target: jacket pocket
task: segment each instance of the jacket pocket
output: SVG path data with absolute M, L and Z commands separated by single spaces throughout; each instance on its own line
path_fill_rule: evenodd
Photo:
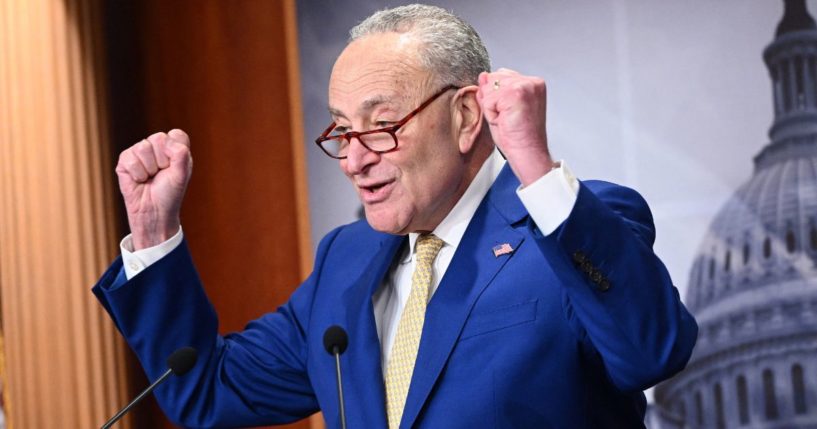
M 489 333 L 523 324 L 532 322 L 536 319 L 536 315 L 538 299 L 533 300 L 499 308 L 481 311 L 470 315 L 466 324 L 460 337 L 460 341 L 476 336 Z

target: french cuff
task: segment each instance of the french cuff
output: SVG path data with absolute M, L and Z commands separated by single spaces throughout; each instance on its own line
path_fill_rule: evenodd
M 125 272 L 127 280 L 131 279 L 139 273 L 172 252 L 183 240 L 183 233 L 180 225 L 179 231 L 174 236 L 163 242 L 155 246 L 133 251 L 132 234 L 128 234 L 120 243 L 120 248 Z
M 525 187 L 520 186 L 516 192 L 537 226 L 543 235 L 549 235 L 559 227 L 568 217 L 577 199 L 579 188 L 579 182 L 566 165 L 565 161 L 558 161 L 557 166 L 531 184 Z

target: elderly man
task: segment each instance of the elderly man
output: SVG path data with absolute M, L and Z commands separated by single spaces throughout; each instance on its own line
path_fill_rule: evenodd
M 337 425 L 339 410 L 333 360 L 324 350 L 321 337 L 330 325 L 344 326 L 351 338 L 343 359 L 348 426 L 362 428 L 471 428 L 496 427 L 603 428 L 643 426 L 645 402 L 642 390 L 682 370 L 695 342 L 697 326 L 680 301 L 664 266 L 653 252 L 654 230 L 649 208 L 636 191 L 601 181 L 579 181 L 549 154 L 545 129 L 545 82 L 503 68 L 491 73 L 487 52 L 475 31 L 460 19 L 436 7 L 413 5 L 377 12 L 352 30 L 350 42 L 335 63 L 329 86 L 329 109 L 333 122 L 316 141 L 326 154 L 336 159 L 358 193 L 367 219 L 340 227 L 321 240 L 312 274 L 280 309 L 249 323 L 244 331 L 219 337 L 216 317 L 202 289 L 181 234 L 178 212 L 191 171 L 190 142 L 181 130 L 155 134 L 122 153 L 117 170 L 132 233 L 122 243 L 122 260 L 116 261 L 94 289 L 152 378 L 164 371 L 164 359 L 179 346 L 193 345 L 202 356 L 190 375 L 170 382 L 156 393 L 165 411 L 183 425 L 201 427 L 286 423 L 322 410 L 330 426 Z M 137 274 L 123 260 L 148 267 Z

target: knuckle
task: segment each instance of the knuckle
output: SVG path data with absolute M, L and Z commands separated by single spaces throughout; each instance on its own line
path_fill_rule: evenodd
M 148 158 L 153 157 L 154 151 L 153 147 L 154 145 L 147 141 L 143 141 L 145 142 L 139 144 L 136 149 L 137 149 L 139 155 L 144 158 Z
M 134 156 L 133 153 L 133 148 L 131 147 L 121 152 L 118 160 L 119 164 L 126 165 L 130 160 L 131 162 Z
M 151 143 L 157 143 L 161 141 L 163 141 L 168 138 L 167 137 L 166 133 L 162 132 L 158 132 L 153 134 L 146 138 L 146 142 L 147 141 Z
M 140 165 L 139 161 L 134 158 L 130 158 L 126 160 L 125 159 L 124 166 L 130 171 L 138 171 L 141 165 Z
M 509 89 L 512 94 L 517 97 L 521 97 L 525 95 L 525 94 L 528 90 L 528 86 L 524 83 L 520 82 L 514 82 L 510 87 Z

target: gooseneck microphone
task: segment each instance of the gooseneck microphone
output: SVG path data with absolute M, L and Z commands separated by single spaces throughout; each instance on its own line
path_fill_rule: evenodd
M 102 426 L 101 429 L 107 429 L 120 419 L 134 406 L 154 390 L 157 386 L 163 382 L 172 374 L 178 376 L 184 375 L 193 368 L 197 360 L 197 350 L 191 347 L 182 347 L 174 352 L 168 357 L 167 362 L 168 370 L 154 382 L 131 402 L 127 406 L 122 409 Z
M 348 337 L 346 331 L 341 327 L 337 325 L 333 325 L 326 330 L 323 339 L 324 346 L 328 353 L 335 357 L 336 365 L 336 372 L 340 414 L 341 428 L 346 429 L 346 422 L 341 373 L 340 360 L 340 355 L 347 349 L 348 343 Z

